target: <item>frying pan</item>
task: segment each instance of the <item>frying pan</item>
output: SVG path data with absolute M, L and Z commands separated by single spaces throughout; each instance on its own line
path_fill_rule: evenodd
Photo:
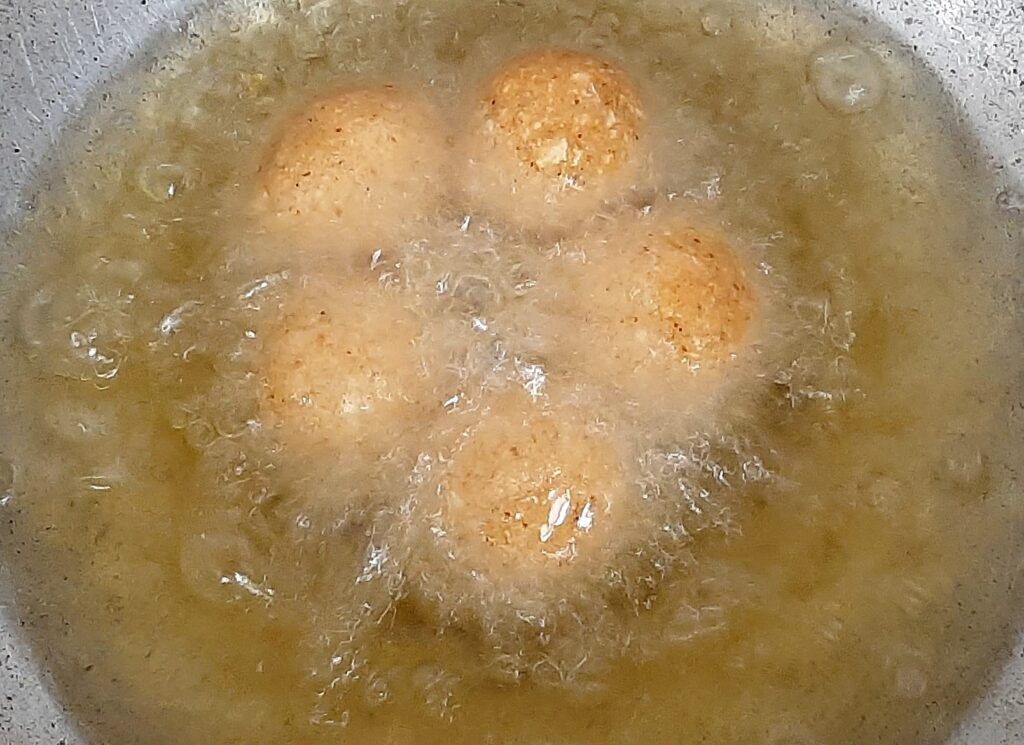
M 199 3 L 173 0 L 0 0 L 0 229 L 33 208 L 25 191 L 35 173 L 45 167 L 55 142 L 83 104 L 90 90 L 132 62 L 145 61 L 155 39 L 182 32 Z M 841 14 L 909 52 L 919 60 L 922 75 L 935 77 L 946 92 L 950 126 L 964 127 L 977 141 L 999 183 L 991 198 L 1011 212 L 1024 212 L 1024 3 L 1019 0 L 848 0 L 819 2 L 821 14 Z M 14 592 L 9 577 L 0 566 L 0 745 L 84 745 L 62 704 L 53 697 L 47 676 L 27 647 L 9 605 Z M 987 696 L 975 706 L 952 739 L 951 745 L 1024 745 L 1024 635 L 1019 635 L 1004 664 L 997 668 Z M 258 12 L 263 0 L 236 0 L 251 12 Z

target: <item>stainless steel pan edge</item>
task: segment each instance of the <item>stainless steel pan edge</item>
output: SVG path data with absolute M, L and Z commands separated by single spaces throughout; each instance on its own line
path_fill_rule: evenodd
M 0 226 L 31 206 L 21 202 L 22 192 L 71 117 L 79 110 L 89 90 L 144 51 L 147 41 L 163 31 L 179 30 L 191 4 L 188 0 L 31 0 L 0 0 Z M 1002 186 L 991 197 L 1011 206 L 1024 204 L 1024 2 L 1017 0 L 823 0 L 823 10 L 842 9 L 887 26 L 892 37 L 915 52 L 938 77 L 983 146 Z M 82 745 L 62 706 L 50 695 L 45 673 L 25 645 L 17 622 L 7 608 L 14 591 L 0 566 L 0 745 Z M 987 698 L 978 704 L 950 745 L 1024 745 L 1024 639 L 1022 635 Z

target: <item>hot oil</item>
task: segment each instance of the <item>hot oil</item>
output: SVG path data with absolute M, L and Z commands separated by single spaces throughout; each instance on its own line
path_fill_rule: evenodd
M 847 36 L 804 8 L 596 3 L 346 4 L 277 4 L 196 20 L 203 44 L 182 45 L 120 86 L 68 146 L 68 167 L 13 242 L 24 258 L 8 301 L 5 418 L 13 485 L 4 498 L 5 555 L 20 585 L 22 614 L 67 700 L 98 741 L 153 743 L 475 742 L 757 742 L 761 743 L 940 742 L 981 688 L 988 665 L 1012 627 L 1013 540 L 1021 519 L 1012 468 L 1019 423 L 1009 414 L 1021 381 L 1011 272 L 1018 227 L 998 215 L 966 145 L 945 133 L 934 90 L 884 44 L 850 36 L 857 49 L 870 49 L 887 91 L 863 113 L 843 112 L 815 72 L 813 59 Z M 297 105 L 337 85 L 385 81 L 421 90 L 457 123 L 480 78 L 520 50 L 569 45 L 617 59 L 638 83 L 647 106 L 657 167 L 624 204 L 559 240 L 489 221 L 452 197 L 399 238 L 347 247 L 346 238 L 280 238 L 261 227 L 256 184 L 272 135 Z M 621 576 L 564 590 L 564 603 L 523 621 L 483 595 L 482 619 L 457 598 L 460 588 L 427 556 L 434 539 L 419 503 L 456 441 L 502 389 L 542 399 L 566 390 L 589 430 L 608 433 L 645 502 Z M 670 384 L 625 402 L 560 360 L 552 340 L 577 329 L 544 309 L 577 240 L 625 214 L 678 208 L 731 236 L 758 287 L 762 317 L 755 350 L 740 360 L 728 386 L 707 397 Z M 259 403 L 268 333 L 291 295 L 312 281 L 380 286 L 424 323 L 417 364 L 433 371 L 430 415 L 402 414 L 383 458 L 337 457 L 277 443 Z

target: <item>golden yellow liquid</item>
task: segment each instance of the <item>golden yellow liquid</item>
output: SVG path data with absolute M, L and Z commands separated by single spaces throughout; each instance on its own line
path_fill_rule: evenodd
M 89 114 L 67 144 L 65 164 L 9 246 L 20 257 L 6 297 L 2 454 L 14 476 L 3 503 L 0 550 L 20 588 L 20 614 L 65 699 L 93 742 L 127 744 L 508 743 L 535 745 L 703 743 L 785 745 L 942 742 L 980 692 L 1013 629 L 1022 505 L 1013 475 L 1020 439 L 1020 345 L 1012 271 L 1019 228 L 995 213 L 992 188 L 965 143 L 947 132 L 931 85 L 880 40 L 850 36 L 877 54 L 889 87 L 883 101 L 866 113 L 843 117 L 821 106 L 808 79 L 808 60 L 820 43 L 848 32 L 801 7 L 605 2 L 270 3 L 267 12 L 198 18 L 205 44 L 179 43 L 151 69 L 136 71 Z M 646 96 L 659 176 L 638 199 L 672 203 L 726 226 L 758 271 L 775 327 L 733 394 L 705 417 L 667 413 L 652 422 L 598 390 L 579 399 L 659 485 L 663 498 L 698 507 L 667 512 L 688 537 L 653 540 L 634 604 L 587 607 L 591 628 L 555 628 L 590 660 L 575 672 L 532 670 L 510 678 L 500 659 L 518 644 L 516 625 L 440 625 L 417 604 L 406 562 L 422 550 L 396 513 L 416 500 L 415 475 L 455 424 L 413 422 L 386 462 L 310 487 L 257 430 L 255 333 L 302 276 L 337 270 L 317 249 L 269 240 L 248 211 L 265 148 L 278 121 L 303 100 L 344 82 L 392 82 L 420 89 L 456 120 L 479 78 L 512 54 L 547 45 L 594 49 L 622 62 Z M 452 423 L 499 383 L 557 382 L 560 371 L 537 341 L 562 329 L 534 309 L 560 258 L 558 246 L 482 220 L 452 201 L 415 237 L 342 270 L 403 286 L 411 310 L 431 322 L 423 360 L 447 371 L 434 393 L 439 403 L 460 395 Z M 368 497 L 362 513 L 345 523 L 309 501 L 340 490 Z M 358 583 L 372 541 L 391 549 L 376 579 Z

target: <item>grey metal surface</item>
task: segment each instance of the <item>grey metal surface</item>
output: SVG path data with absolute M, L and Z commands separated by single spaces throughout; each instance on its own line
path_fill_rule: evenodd
M 178 27 L 188 0 L 108 1 L 103 2 L 46 0 L 3 0 L 0 4 L 0 148 L 0 221 L 9 216 L 18 206 L 18 196 L 71 114 L 78 111 L 91 88 L 120 68 L 142 48 L 144 41 L 163 29 Z
M 1024 181 L 1024 3 L 1017 0 L 829 0 L 828 5 L 835 8 L 856 8 L 867 16 L 881 20 L 909 51 L 927 64 L 962 108 L 970 128 L 978 137 L 991 159 L 993 167 L 1002 174 L 1005 187 L 1018 190 Z
M 0 224 L 28 206 L 21 202 L 21 193 L 74 112 L 79 110 L 89 90 L 121 67 L 143 47 L 146 40 L 167 29 L 179 29 L 189 0 L 30 0 L 0 0 Z M 827 7 L 846 8 L 887 24 L 895 38 L 924 60 L 953 95 L 1000 176 L 1003 201 L 1011 203 L 1024 193 L 1024 1 L 1009 0 L 826 0 Z M 80 745 L 59 704 L 52 698 L 7 609 L 4 599 L 12 597 L 7 577 L 0 566 L 0 745 Z M 954 738 L 954 745 L 1024 745 L 1024 640 L 1018 643 L 1000 680 Z

